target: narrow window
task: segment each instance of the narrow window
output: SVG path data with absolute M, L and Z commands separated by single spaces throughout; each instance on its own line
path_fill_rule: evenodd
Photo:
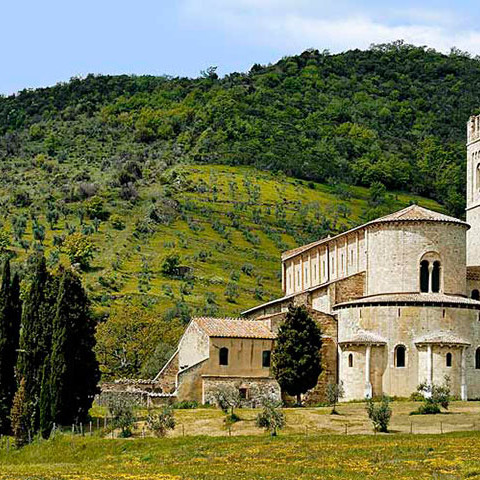
M 262 352 L 262 366 L 267 368 L 271 366 L 271 351 L 267 350 Z
M 247 399 L 248 393 L 248 392 L 247 388 L 240 388 L 239 391 L 239 395 L 241 399 Z
M 229 358 L 229 352 L 228 348 L 224 347 L 221 347 L 219 351 L 219 364 L 224 366 L 228 365 Z
M 471 293 L 471 298 L 475 300 L 480 300 L 480 293 L 478 289 L 473 289 Z
M 447 367 L 451 367 L 452 365 L 452 355 L 449 351 L 446 355 L 446 365 Z
M 429 286 L 429 262 L 425 260 L 423 260 L 420 264 L 420 291 L 423 292 L 428 292 Z
M 353 355 L 351 352 L 348 357 L 348 365 L 349 367 L 353 367 Z
M 476 349 L 475 356 L 475 369 L 480 370 L 480 347 Z
M 435 261 L 433 265 L 432 276 L 432 292 L 439 292 L 440 290 L 440 263 L 439 261 Z
M 396 347 L 395 352 L 395 365 L 398 369 L 399 368 L 405 367 L 405 360 L 406 354 L 405 356 L 406 351 L 404 345 L 400 345 Z

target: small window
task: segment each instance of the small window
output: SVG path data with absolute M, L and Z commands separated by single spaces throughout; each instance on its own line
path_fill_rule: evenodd
M 480 347 L 476 349 L 475 356 L 475 369 L 480 370 Z
M 448 367 L 452 367 L 452 355 L 449 351 L 446 355 L 446 366 Z
M 353 367 L 353 355 L 351 352 L 348 357 L 348 365 L 349 367 Z
M 440 262 L 436 260 L 433 264 L 432 277 L 432 292 L 439 292 L 440 290 Z
M 423 292 L 427 293 L 429 289 L 429 262 L 425 260 L 423 260 L 420 264 L 420 291 Z
M 222 365 L 227 366 L 228 364 L 229 358 L 229 352 L 228 348 L 224 347 L 221 347 L 219 351 L 219 364 Z
M 405 347 L 402 345 L 400 345 L 396 347 L 395 352 L 395 365 L 398 369 L 399 368 L 405 367 L 406 351 Z
M 475 300 L 480 300 L 480 293 L 478 289 L 473 289 L 471 293 L 471 298 Z
M 247 388 L 240 388 L 239 390 L 239 394 L 241 399 L 247 399 L 248 395 L 248 391 Z
M 267 350 L 262 352 L 262 366 L 267 368 L 271 366 L 271 351 Z

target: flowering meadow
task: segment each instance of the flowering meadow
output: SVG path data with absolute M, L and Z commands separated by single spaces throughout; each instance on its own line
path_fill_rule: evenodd
M 263 479 L 268 480 L 391 479 L 480 479 L 480 431 L 437 435 L 388 434 L 384 435 L 281 435 L 275 438 L 267 436 L 209 437 L 204 436 L 124 439 L 114 439 L 61 435 L 49 441 L 35 442 L 21 450 L 2 450 L 0 457 L 0 480 L 211 480 L 243 480 Z

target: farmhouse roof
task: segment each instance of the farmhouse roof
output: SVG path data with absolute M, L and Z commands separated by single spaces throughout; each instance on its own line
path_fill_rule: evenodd
M 275 333 L 270 330 L 268 321 L 250 320 L 246 320 L 235 318 L 196 317 L 193 320 L 198 326 L 202 330 L 210 337 L 241 338 L 276 339 Z

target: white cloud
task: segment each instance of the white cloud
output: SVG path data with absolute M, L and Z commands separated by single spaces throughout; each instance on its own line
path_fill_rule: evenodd
M 402 39 L 409 43 L 428 46 L 446 52 L 453 46 L 480 55 L 480 30 L 464 29 L 457 15 L 448 11 L 413 8 L 379 10 L 370 12 L 366 11 L 361 12 L 355 7 L 342 0 L 335 3 L 325 0 L 247 0 L 186 0 L 184 4 L 184 13 L 195 25 L 223 31 L 226 37 L 241 43 L 274 47 L 289 53 L 311 47 L 339 51 L 354 48 L 365 48 L 374 43 L 381 43 Z

